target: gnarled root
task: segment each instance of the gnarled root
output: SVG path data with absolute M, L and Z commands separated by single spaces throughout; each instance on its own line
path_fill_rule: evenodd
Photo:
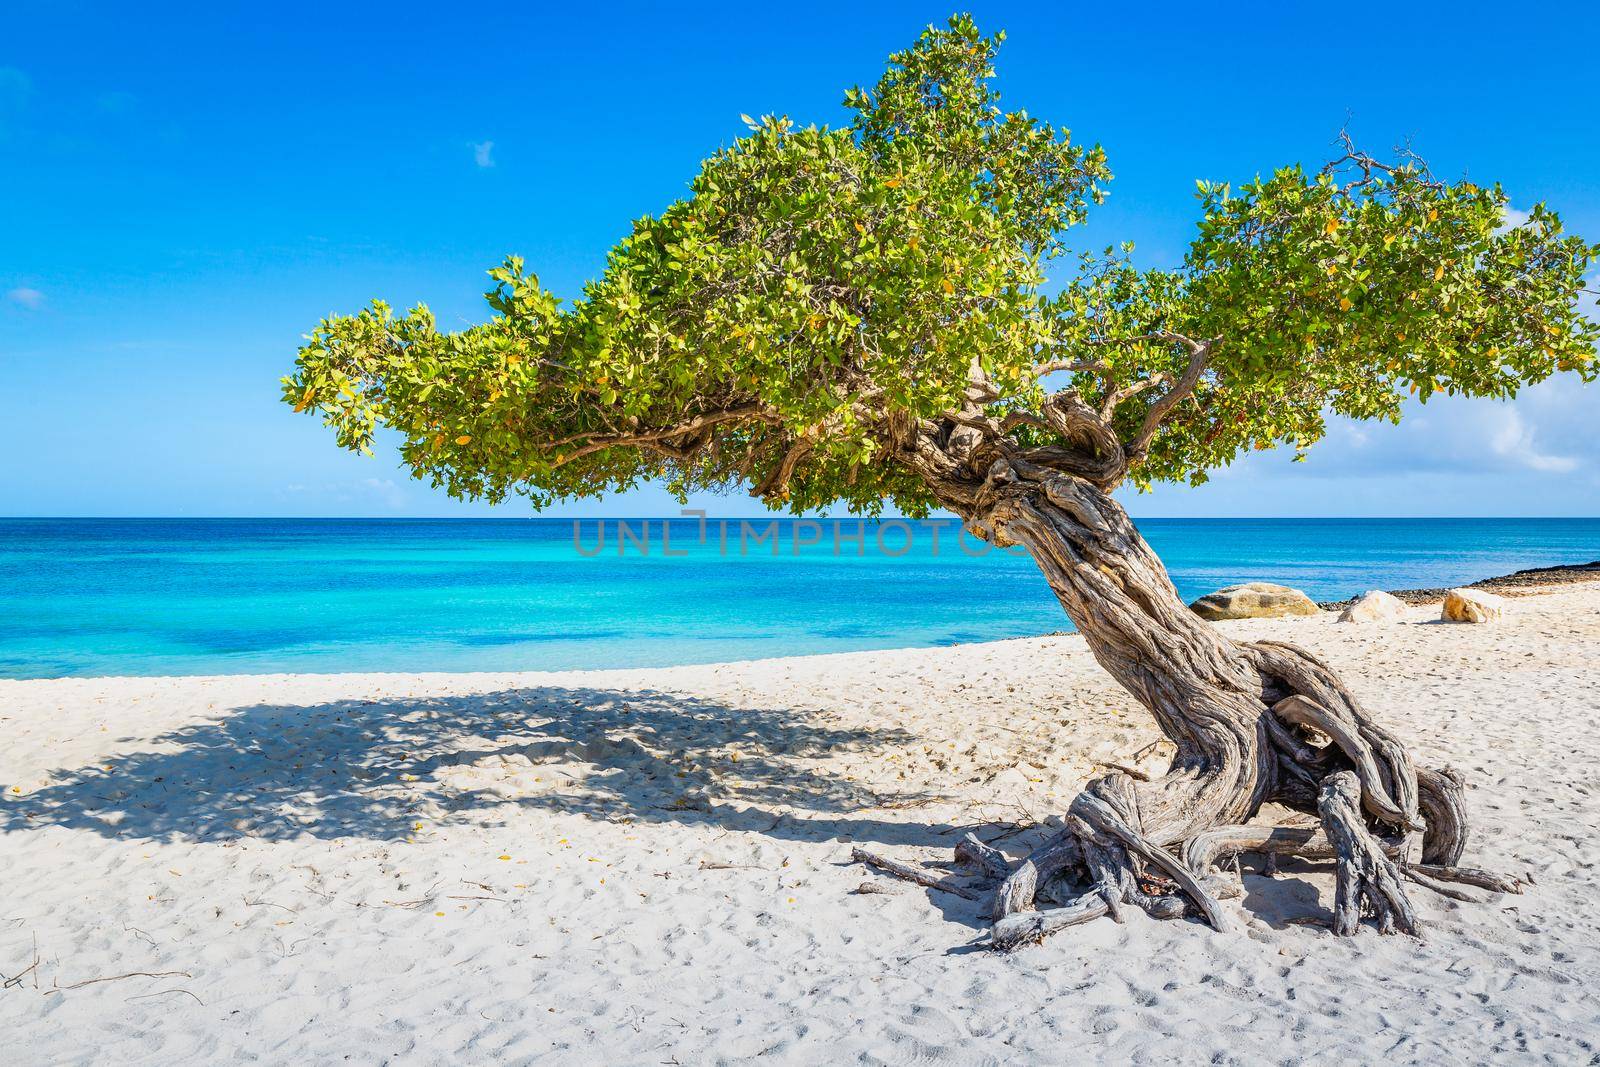
M 1455 899 L 1472 899 L 1460 886 L 1503 892 L 1520 891 L 1517 880 L 1456 866 L 1465 849 L 1467 828 L 1462 781 L 1452 770 L 1417 768 L 1405 748 L 1371 718 L 1329 668 L 1300 648 L 1274 641 L 1236 647 L 1244 673 L 1202 678 L 1179 672 L 1186 683 L 1146 695 L 1178 753 L 1165 777 L 1136 781 L 1125 772 L 1097 780 L 1073 800 L 1061 830 L 1014 867 L 999 851 L 970 836 L 958 845 L 956 857 L 998 883 L 993 894 L 991 943 L 1010 949 L 1104 915 L 1121 922 L 1129 905 L 1162 919 L 1194 914 L 1221 931 L 1229 925 L 1221 900 L 1243 896 L 1237 860 L 1243 852 L 1337 862 L 1334 932 L 1347 937 L 1358 930 L 1363 913 L 1372 915 L 1381 933 L 1417 933 L 1419 925 L 1406 891 L 1407 880 Z M 975 894 L 938 872 L 859 853 L 856 858 L 909 881 L 971 898 Z M 1247 823 L 1269 801 L 1320 820 L 1273 827 Z M 1158 645 L 1139 645 L 1135 662 L 1161 654 Z
M 1250 646 L 1264 677 L 1287 687 L 1288 694 L 1272 704 L 1266 725 L 1279 753 L 1279 769 L 1285 779 L 1299 777 L 1301 784 L 1324 783 L 1328 773 L 1348 767 L 1353 768 L 1359 781 L 1361 805 L 1375 817 L 1406 832 L 1423 830 L 1419 801 L 1419 776 L 1404 746 L 1374 722 L 1340 680 L 1309 652 L 1284 642 L 1261 641 Z M 1286 739 L 1279 726 L 1299 728 L 1307 736 L 1325 736 L 1331 743 L 1321 751 L 1292 736 Z M 1304 795 L 1287 780 L 1286 800 L 1299 800 L 1305 808 L 1313 801 L 1320 806 L 1320 795 Z
M 1332 857 L 1333 851 L 1321 829 L 1315 826 L 1268 826 L 1247 824 L 1218 826 L 1196 835 L 1187 842 L 1184 852 L 1185 862 L 1221 900 L 1243 896 L 1243 886 L 1237 881 L 1216 873 L 1220 864 L 1246 853 L 1314 859 Z
M 937 873 L 918 866 L 897 861 L 854 847 L 851 858 L 852 862 L 866 864 L 900 879 L 967 899 L 978 899 L 977 894 Z
M 1098 893 L 1085 893 L 1076 902 L 1066 906 L 1036 911 L 1025 911 L 1010 915 L 996 921 L 991 930 L 990 943 L 993 948 L 1003 951 L 1007 951 L 1038 942 L 1057 931 L 1095 919 L 1108 914 L 1109 908 L 1104 898 Z
M 1426 823 L 1422 853 L 1422 863 L 1430 865 L 1452 868 L 1464 854 L 1467 839 L 1467 822 L 1464 797 L 1464 785 L 1460 775 L 1450 767 L 1435 769 L 1417 768 L 1419 806 Z
M 1472 868 L 1445 867 L 1426 864 L 1410 864 L 1405 867 L 1405 875 L 1415 882 L 1439 894 L 1455 900 L 1472 903 L 1481 903 L 1480 898 L 1456 887 L 1460 885 L 1470 885 L 1496 893 L 1522 893 L 1523 883 L 1518 879 Z
M 1180 891 L 1212 926 L 1223 930 L 1228 923 L 1217 898 L 1184 863 L 1146 836 L 1132 821 L 1133 797 L 1128 777 L 1117 775 L 1098 781 L 1075 799 L 1066 818 L 1066 828 L 1037 849 L 1004 879 L 994 894 L 992 945 L 1005 950 L 1039 940 L 1060 929 L 1106 915 L 1120 922 L 1126 905 L 1136 906 L 1158 919 L 1180 918 L 1186 910 Z M 1061 907 L 1032 911 L 1046 885 L 1072 874 L 1087 889 Z
M 1383 935 L 1400 931 L 1417 936 L 1418 923 L 1404 889 L 1402 869 L 1386 855 L 1381 843 L 1367 827 L 1361 811 L 1362 791 L 1358 774 L 1347 770 L 1334 773 L 1324 780 L 1318 806 L 1327 840 L 1333 847 L 1337 861 L 1336 891 L 1333 928 L 1335 935 L 1350 936 L 1358 930 L 1363 904 L 1369 909 Z

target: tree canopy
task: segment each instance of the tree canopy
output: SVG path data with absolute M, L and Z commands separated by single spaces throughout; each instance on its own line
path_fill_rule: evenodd
M 1506 398 L 1560 370 L 1594 379 L 1600 327 L 1582 312 L 1585 279 L 1600 249 L 1564 232 L 1556 214 L 1540 205 L 1514 223 L 1500 186 L 1439 179 L 1408 152 L 1379 160 L 1345 140 L 1326 167 L 1289 166 L 1236 186 L 1200 181 L 1198 229 L 1181 266 L 1141 270 L 1126 247 L 1070 256 L 1067 234 L 1103 196 L 1111 177 L 1104 152 L 1023 111 L 1005 111 L 991 82 L 1002 35 L 984 36 L 969 17 L 957 15 L 894 56 L 876 87 L 846 92 L 852 124 L 835 130 L 765 116 L 705 162 L 685 198 L 635 223 L 576 301 L 558 299 L 514 256 L 492 271 L 488 321 L 457 332 L 441 331 L 425 305 L 398 316 L 385 304 L 324 320 L 301 349 L 283 395 L 297 410 L 320 413 L 344 447 L 368 450 L 380 425 L 396 431 L 412 472 L 461 497 L 529 496 L 537 505 L 666 479 L 676 490 L 746 487 L 769 504 L 800 511 L 839 502 L 871 514 L 889 500 L 909 513 L 962 505 L 983 461 L 1003 456 L 1079 475 L 1108 490 L 1125 479 L 1199 481 L 1243 451 L 1287 444 L 1301 451 L 1323 436 L 1327 414 L 1397 420 L 1406 397 L 1443 393 Z

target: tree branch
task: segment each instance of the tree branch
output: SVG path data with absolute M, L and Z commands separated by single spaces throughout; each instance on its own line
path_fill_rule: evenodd
M 793 442 L 779 462 L 761 483 L 752 489 L 750 495 L 757 498 L 776 496 L 780 498 L 787 495 L 787 487 L 795 469 L 801 460 L 812 450 L 815 433 L 808 433 L 798 438 Z
M 1061 361 L 1046 361 L 1034 365 L 1030 372 L 1031 376 L 1037 378 L 1053 373 L 1064 371 L 1073 372 L 1103 372 L 1108 369 L 1104 364 L 1096 361 L 1059 360 Z
M 610 448 L 637 445 L 655 445 L 683 435 L 697 432 L 719 424 L 744 420 L 777 423 L 778 419 L 759 404 L 751 404 L 698 416 L 670 427 L 636 433 L 596 434 L 588 433 L 572 435 L 555 441 L 543 443 L 540 447 L 547 449 L 559 448 L 582 440 L 585 444 L 553 460 L 550 466 L 559 467 L 587 455 Z
M 1100 413 L 1102 420 L 1109 422 L 1114 414 L 1116 407 L 1126 400 L 1155 387 L 1172 382 L 1171 376 L 1165 372 L 1160 372 L 1145 379 L 1118 390 L 1108 392 L 1101 406 Z
M 1196 342 L 1186 339 L 1190 347 L 1191 356 L 1188 366 L 1174 385 L 1151 405 L 1137 435 L 1124 447 L 1130 458 L 1139 458 L 1145 455 L 1162 421 L 1177 404 L 1194 393 L 1208 364 L 1214 341 Z

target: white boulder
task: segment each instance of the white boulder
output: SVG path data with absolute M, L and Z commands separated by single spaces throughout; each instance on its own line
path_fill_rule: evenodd
M 1447 591 L 1441 617 L 1444 621 L 1466 623 L 1485 623 L 1500 619 L 1507 607 L 1506 599 L 1475 588 L 1458 588 Z
M 1345 608 L 1338 617 L 1338 622 L 1355 623 L 1379 623 L 1395 621 L 1403 617 L 1406 609 L 1406 604 L 1398 598 L 1386 592 L 1378 590 L 1369 590 Z

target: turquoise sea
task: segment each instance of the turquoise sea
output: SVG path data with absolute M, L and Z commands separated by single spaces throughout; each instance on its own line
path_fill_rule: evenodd
M 462 520 L 0 519 L 0 677 L 298 672 L 519 670 L 661 665 L 989 640 L 1041 634 L 1071 628 L 1030 560 L 958 538 L 956 524 L 761 519 L 726 524 L 675 520 L 663 545 L 663 520 L 632 520 L 619 548 L 618 520 L 593 520 L 544 519 Z M 1600 556 L 1600 519 L 1195 520 L 1149 519 L 1138 522 L 1186 599 L 1237 581 L 1260 579 L 1295 585 L 1323 601 L 1369 589 L 1452 585 L 1532 566 L 1591 561 Z

